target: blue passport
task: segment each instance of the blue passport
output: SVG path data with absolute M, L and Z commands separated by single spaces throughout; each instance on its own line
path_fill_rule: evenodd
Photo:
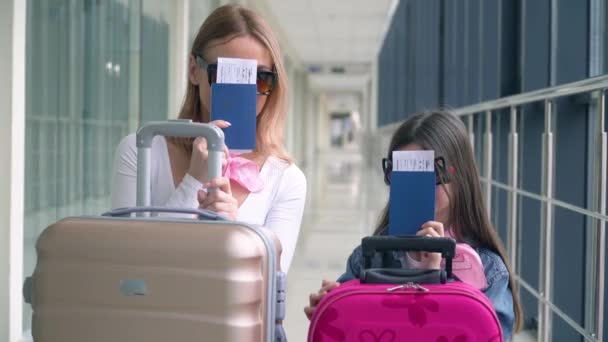
M 240 84 L 214 83 L 211 88 L 211 120 L 216 120 L 221 119 L 231 123 L 230 127 L 223 129 L 225 136 L 225 144 L 231 150 L 247 151 L 254 150 L 256 146 L 256 118 L 257 96 L 257 86 L 254 84 Z
M 400 236 L 415 235 L 424 223 L 434 220 L 435 216 L 435 172 L 423 171 L 393 171 L 391 174 L 389 218 L 389 235 Z

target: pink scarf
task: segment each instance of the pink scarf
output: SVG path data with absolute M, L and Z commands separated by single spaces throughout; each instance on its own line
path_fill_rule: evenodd
M 236 182 L 252 193 L 259 192 L 264 188 L 264 184 L 259 174 L 260 170 L 256 163 L 248 159 L 239 156 L 231 152 L 223 173 L 223 176 L 228 178 Z

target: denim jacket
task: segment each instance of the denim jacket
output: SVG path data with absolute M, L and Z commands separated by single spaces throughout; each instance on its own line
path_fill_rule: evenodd
M 499 255 L 488 249 L 484 248 L 477 249 L 483 265 L 487 283 L 487 287 L 481 291 L 491 300 L 497 314 L 502 330 L 505 341 L 511 336 L 514 322 L 514 314 L 512 292 L 509 286 L 509 274 L 505 265 Z M 358 246 L 352 253 L 348 259 L 345 273 L 339 277 L 337 281 L 341 283 L 358 278 L 363 268 L 363 259 L 361 246 Z M 403 264 L 405 259 L 402 252 L 393 252 L 393 260 L 388 261 L 392 263 L 389 267 L 409 267 Z M 383 264 L 386 265 L 387 260 L 385 259 Z

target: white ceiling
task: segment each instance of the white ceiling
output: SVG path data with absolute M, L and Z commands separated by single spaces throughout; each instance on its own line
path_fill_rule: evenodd
M 352 92 L 350 93 L 328 93 L 326 99 L 327 99 L 326 104 L 327 110 L 329 113 L 333 112 L 356 111 L 360 111 L 360 97 Z
M 360 81 L 365 82 L 369 73 L 370 62 L 374 59 L 379 49 L 394 8 L 399 0 L 267 0 L 268 6 L 301 61 L 307 66 L 319 66 L 323 70 L 311 78 L 314 87 L 332 89 L 344 86 L 360 90 L 363 85 Z M 344 75 L 331 73 L 329 69 L 336 66 L 345 67 L 346 71 Z
M 328 91 L 355 92 L 361 92 L 369 79 L 369 73 L 366 72 L 361 74 L 328 74 L 330 73 L 309 74 L 309 80 L 311 87 L 315 89 Z

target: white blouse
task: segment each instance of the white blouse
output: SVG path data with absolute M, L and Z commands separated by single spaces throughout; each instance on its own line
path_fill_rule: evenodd
M 300 229 L 306 195 L 306 180 L 302 171 L 296 166 L 274 156 L 269 156 L 260 170 L 260 176 L 264 184 L 263 190 L 255 193 L 250 193 L 238 209 L 237 214 L 237 220 L 250 224 L 263 226 L 273 231 L 278 237 L 282 245 L 281 269 L 286 273 L 291 263 Z M 198 208 L 197 191 L 203 187 L 200 182 L 188 174 L 184 178 L 177 188 L 175 187 L 165 137 L 158 136 L 153 139 L 151 151 L 151 205 L 156 206 L 190 208 Z M 137 151 L 134 133 L 124 138 L 118 146 L 116 157 L 114 164 L 112 182 L 112 208 L 133 207 L 136 203 Z

